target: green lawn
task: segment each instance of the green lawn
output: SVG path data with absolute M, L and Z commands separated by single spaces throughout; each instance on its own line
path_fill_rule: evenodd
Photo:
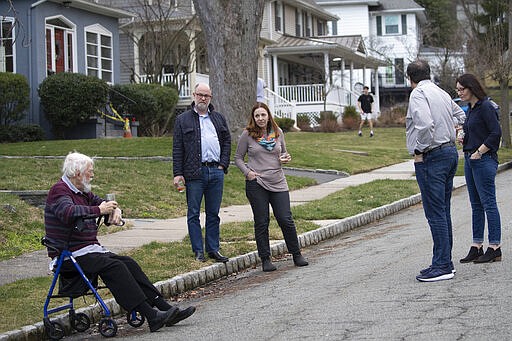
M 159 156 L 170 158 L 172 145 L 171 138 L 135 138 L 124 139 L 53 141 L 7 144 L 0 144 L 0 155 L 19 156 L 63 156 L 74 150 L 93 156 L 112 157 L 97 160 L 93 190 L 100 195 L 110 192 L 116 193 L 116 199 L 120 202 L 127 217 L 171 218 L 185 215 L 186 208 L 185 197 L 172 187 L 172 165 L 170 161 L 160 161 L 149 159 L 122 159 L 127 156 Z M 405 147 L 405 132 L 403 128 L 377 128 L 375 138 L 358 137 L 356 132 L 328 133 L 286 133 L 287 146 L 293 157 L 291 167 L 314 169 L 332 169 L 354 174 L 409 160 Z M 418 192 L 417 183 L 413 181 L 384 180 L 345 189 L 325 198 L 292 208 L 299 234 L 318 227 L 310 221 L 325 219 L 342 219 L 390 203 Z M 0 260 L 41 248 L 38 239 L 44 234 L 42 210 L 27 204 L 14 195 L 0 193 Z M 41 311 L 51 278 L 45 277 L 18 281 L 0 287 L 0 305 L 3 313 L 0 322 L 0 333 L 42 320 Z M 44 158 L 0 158 L 0 189 L 11 190 L 46 190 L 59 178 L 62 159 Z M 199 268 L 205 265 L 191 260 L 189 242 L 186 238 L 183 242 L 161 243 L 154 242 L 129 252 L 141 265 L 152 281 L 156 281 Z M 221 238 L 223 253 L 230 257 L 255 250 L 252 222 L 222 224 Z M 226 179 L 223 205 L 247 204 L 244 189 L 244 179 L 236 167 L 231 167 Z M 288 177 L 290 188 L 295 189 L 315 184 L 310 178 Z M 270 238 L 281 238 L 281 232 L 273 219 L 270 226 Z M 499 152 L 501 162 L 512 160 L 512 149 L 504 149 Z M 464 175 L 460 165 L 458 175 Z

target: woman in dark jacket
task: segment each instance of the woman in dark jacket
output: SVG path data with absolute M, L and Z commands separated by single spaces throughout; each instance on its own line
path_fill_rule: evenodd
M 462 141 L 465 158 L 464 168 L 467 187 L 472 209 L 472 226 L 473 242 L 470 248 L 468 255 L 460 260 L 461 263 L 473 262 L 482 263 L 500 261 L 502 256 L 501 249 L 501 222 L 496 200 L 495 180 L 498 163 L 497 152 L 499 148 L 501 137 L 498 106 L 488 98 L 477 78 L 471 74 L 464 74 L 457 79 L 457 91 L 461 99 L 468 102 L 470 107 L 467 113 L 467 117 L 463 127 L 464 135 Z M 487 218 L 489 247 L 483 253 L 484 232 L 486 216 Z

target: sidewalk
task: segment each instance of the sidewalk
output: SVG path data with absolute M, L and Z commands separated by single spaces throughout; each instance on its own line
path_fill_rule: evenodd
M 186 217 L 160 220 L 148 219 L 137 219 L 129 220 L 133 226 L 131 229 L 99 237 L 100 243 L 113 251 L 118 252 L 124 249 L 136 248 L 153 241 L 168 242 L 181 240 L 188 234 Z M 330 194 L 343 189 L 349 186 L 355 186 L 378 179 L 413 179 L 414 171 L 413 160 L 368 172 L 342 178 L 321 184 L 290 192 L 291 206 L 298 205 L 323 198 Z M 243 221 L 253 221 L 252 208 L 248 205 L 238 205 L 220 208 L 221 223 Z M 201 215 L 201 222 L 204 223 L 205 217 L 203 212 Z
M 131 229 L 98 237 L 101 244 L 114 252 L 120 252 L 124 250 L 140 247 L 153 241 L 169 242 L 182 240 L 188 233 L 186 221 L 186 217 L 160 220 L 156 219 L 129 219 L 127 223 L 131 224 Z M 414 170 L 413 161 L 411 160 L 372 171 L 341 178 L 321 184 L 290 192 L 291 205 L 297 205 L 322 198 L 330 194 L 350 186 L 355 186 L 378 179 L 414 179 Z M 42 250 L 20 256 L 13 259 L 0 262 L 0 286 L 21 279 L 48 275 L 46 251 Z M 220 213 L 221 223 L 241 221 L 252 221 L 253 217 L 250 204 L 222 207 Z M 204 222 L 204 212 L 201 216 L 201 221 Z M 32 265 L 27 268 L 27 264 Z
M 258 262 L 257 252 L 253 251 L 244 255 L 234 256 L 226 263 L 214 263 L 197 270 L 182 274 L 169 279 L 154 284 L 167 298 L 187 291 L 215 280 L 248 268 L 257 266 Z M 101 241 L 113 250 L 126 248 L 128 244 L 136 247 L 153 240 L 160 241 L 179 240 L 185 236 L 187 231 L 185 218 L 164 220 L 147 220 L 137 219 L 130 221 L 135 226 L 130 230 L 103 237 Z M 339 235 L 358 227 L 377 221 L 406 208 L 421 202 L 420 194 L 416 194 L 410 197 L 399 200 L 391 204 L 376 208 L 352 217 L 334 221 L 324 221 L 318 229 L 299 235 L 299 242 L 303 249 Z M 292 203 L 297 204 L 322 198 L 329 194 L 349 186 L 362 184 L 378 179 L 414 179 L 412 160 L 370 172 L 339 179 L 315 186 L 291 192 Z M 13 271 L 11 261 L 0 262 L 0 280 L 3 280 L 5 272 L 18 272 L 25 273 L 29 277 L 45 275 L 34 273 L 39 269 L 45 270 L 48 260 L 44 252 L 40 250 L 38 258 L 34 253 L 16 258 L 19 267 Z M 23 327 L 0 335 L 0 340 L 39 340 L 43 334 L 43 322 L 38 322 L 33 325 Z M 242 205 L 223 208 L 220 216 L 224 222 L 235 221 L 252 220 L 252 213 L 249 205 Z M 285 243 L 281 241 L 273 244 L 271 248 L 273 255 L 280 255 L 285 253 Z M 95 318 L 99 318 L 99 312 L 93 305 L 79 310 Z M 104 301 L 112 312 L 119 313 L 120 308 L 113 298 Z M 454 188 L 458 188 L 465 185 L 464 177 L 455 177 Z M 69 324 L 69 319 L 66 313 L 55 318 L 64 325 Z M 512 162 L 499 165 L 498 172 L 512 168 Z

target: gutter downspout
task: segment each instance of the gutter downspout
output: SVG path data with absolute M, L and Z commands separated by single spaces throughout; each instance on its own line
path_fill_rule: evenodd
M 47 0 L 41 0 L 34 4 L 30 7 L 27 15 L 28 25 L 29 43 L 30 41 L 28 52 L 29 63 L 28 68 L 28 81 L 30 85 L 30 90 L 31 94 L 30 99 L 30 114 L 29 123 L 34 124 L 35 119 L 34 115 L 35 111 L 35 104 L 34 98 L 36 90 L 32 88 L 33 82 L 33 76 L 32 71 L 33 73 L 32 60 L 33 49 L 32 38 L 32 12 L 34 5 L 45 2 Z M 41 123 L 38 117 L 37 119 L 37 124 L 41 127 Z M 40 117 L 40 112 L 39 115 Z

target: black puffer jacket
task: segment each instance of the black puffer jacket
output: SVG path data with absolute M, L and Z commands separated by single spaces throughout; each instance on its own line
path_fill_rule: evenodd
M 188 179 L 201 179 L 201 134 L 200 130 L 199 115 L 193 110 L 195 103 L 193 102 L 190 109 L 177 117 L 175 122 L 173 144 L 173 171 L 174 177 L 181 175 Z M 209 115 L 216 130 L 221 150 L 219 163 L 224 167 L 224 172 L 227 173 L 230 161 L 231 145 L 231 136 L 225 118 L 218 112 L 214 111 L 214 108 L 210 103 L 209 108 Z

